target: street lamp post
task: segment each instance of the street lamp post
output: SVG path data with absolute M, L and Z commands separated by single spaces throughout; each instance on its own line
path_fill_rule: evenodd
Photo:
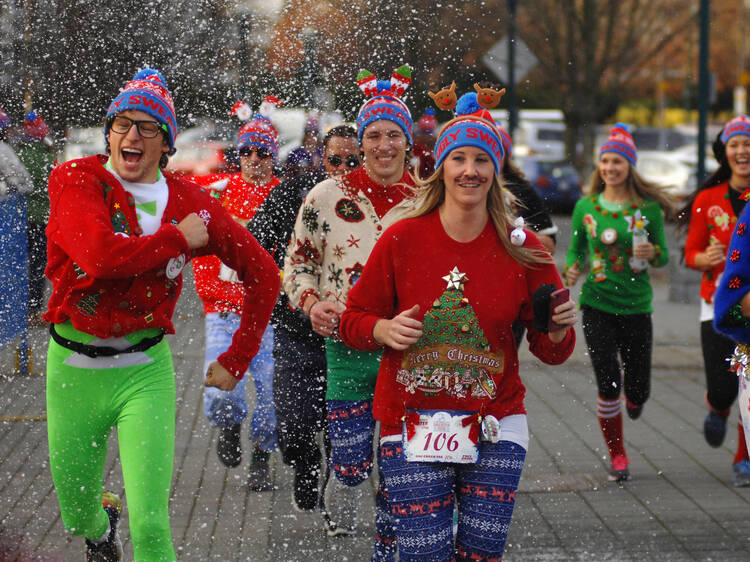
M 316 52 L 317 48 L 317 34 L 315 30 L 307 28 L 302 33 L 305 54 L 303 71 L 305 84 L 305 107 L 309 110 L 313 108 L 314 104 L 314 92 L 317 70 Z
M 24 88 L 24 112 L 29 111 L 33 109 L 33 95 L 34 81 L 31 67 L 33 62 L 32 57 L 32 25 L 31 20 L 32 8 L 30 0 L 24 0 L 24 26 L 23 39 L 25 54 L 24 67 L 25 65 Z
M 518 113 L 516 105 L 515 66 L 515 46 L 516 24 L 516 16 L 517 0 L 508 0 L 508 9 L 509 13 L 508 26 L 508 82 L 507 86 L 508 98 L 508 123 L 509 133 L 512 137 L 517 126 L 518 118 Z
M 747 113 L 747 88 L 750 76 L 750 73 L 745 71 L 746 50 L 747 46 L 745 35 L 745 23 L 747 19 L 747 14 L 750 9 L 750 0 L 742 0 L 740 8 L 740 15 L 738 19 L 739 40 L 738 53 L 737 81 L 734 92 L 734 110 L 735 114 L 743 114 Z
M 239 56 L 238 56 L 240 75 L 240 79 L 242 86 L 242 92 L 241 99 L 246 100 L 249 98 L 249 85 L 248 81 L 249 65 L 249 49 L 247 39 L 250 33 L 250 24 L 248 20 L 247 14 L 243 13 L 241 16 L 239 28 L 240 33 L 239 44 Z
M 698 123 L 698 153 L 697 182 L 699 186 L 703 181 L 705 174 L 706 136 L 707 117 L 710 79 L 708 66 L 709 52 L 709 32 L 710 0 L 700 0 L 699 21 L 699 71 L 698 80 L 699 84 L 698 107 L 699 118 Z

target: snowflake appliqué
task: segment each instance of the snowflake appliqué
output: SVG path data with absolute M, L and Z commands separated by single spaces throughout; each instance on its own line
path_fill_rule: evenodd
M 337 245 L 335 245 L 333 249 L 333 253 L 336 258 L 340 260 L 344 259 L 343 258 L 346 254 L 346 250 L 343 246 Z
M 305 206 L 302 211 L 301 219 L 307 229 L 311 232 L 317 232 L 319 225 L 318 223 L 319 211 L 313 207 L 309 206 Z
M 739 277 L 733 277 L 729 282 L 729 288 L 732 289 L 736 289 L 740 288 L 741 284 L 741 281 Z
M 335 212 L 338 217 L 347 222 L 360 222 L 365 219 L 365 215 L 356 203 L 350 199 L 342 198 L 335 204 Z
M 338 289 L 341 289 L 343 285 L 342 281 L 342 277 L 343 271 L 341 268 L 337 268 L 334 264 L 329 264 L 328 269 L 329 273 L 328 277 L 328 281 L 333 282 Z
M 733 262 L 737 262 L 740 258 L 741 253 L 738 249 L 734 249 L 731 253 L 729 259 Z
M 407 538 L 408 537 L 399 538 L 399 543 L 406 547 L 419 547 L 423 548 L 437 544 L 442 544 L 449 538 L 449 532 L 452 537 L 452 528 L 448 527 L 447 529 L 442 529 L 435 532 L 431 532 L 427 531 L 416 536 Z
M 737 225 L 737 234 L 738 236 L 742 236 L 745 234 L 746 224 L 744 222 Z
M 470 527 L 481 531 L 485 534 L 489 532 L 496 533 L 507 533 L 509 527 L 508 523 L 494 519 L 489 519 L 484 517 L 470 516 L 466 516 L 464 519 L 465 523 Z

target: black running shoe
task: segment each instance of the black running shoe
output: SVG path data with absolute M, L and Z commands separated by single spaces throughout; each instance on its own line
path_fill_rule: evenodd
M 240 437 L 241 424 L 233 424 L 229 426 L 220 428 L 219 436 L 217 442 L 217 455 L 221 463 L 226 466 L 232 468 L 238 466 L 241 461 L 242 451 Z
M 248 485 L 251 490 L 259 492 L 273 489 L 269 468 L 270 452 L 263 451 L 256 446 L 253 452 L 249 469 Z
M 626 400 L 626 412 L 630 419 L 635 420 L 639 418 L 642 412 L 643 408 L 643 404 L 637 405 L 632 403 L 628 400 Z
M 358 492 L 356 488 L 347 486 L 341 482 L 331 473 L 323 491 L 321 509 L 324 520 L 324 527 L 328 536 L 349 535 L 354 534 L 355 530 L 357 511 L 357 496 Z
M 295 467 L 294 484 L 292 499 L 292 505 L 296 511 L 312 511 L 317 507 L 318 503 L 319 489 L 318 491 L 319 466 L 297 463 Z
M 122 560 L 123 554 L 122 546 L 117 533 L 117 527 L 122 509 L 122 503 L 119 497 L 112 492 L 104 491 L 102 497 L 102 505 L 108 516 L 110 529 L 109 533 L 106 540 L 99 543 L 86 539 L 86 558 L 87 562 L 118 562 Z
M 727 429 L 726 418 L 722 417 L 714 411 L 710 411 L 704 421 L 704 436 L 707 443 L 712 447 L 717 448 L 721 446 L 724 440 Z

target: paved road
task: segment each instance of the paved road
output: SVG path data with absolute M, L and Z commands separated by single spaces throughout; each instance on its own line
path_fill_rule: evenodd
M 737 435 L 732 429 L 723 447 L 713 450 L 704 443 L 701 431 L 705 408 L 697 304 L 680 304 L 669 301 L 671 272 L 667 270 L 655 276 L 655 347 L 652 397 L 638 421 L 625 420 L 625 435 L 633 479 L 621 486 L 606 481 L 607 453 L 595 418 L 596 398 L 594 379 L 582 339 L 572 358 L 563 366 L 549 367 L 522 351 L 522 376 L 526 383 L 531 441 L 505 558 L 510 561 L 750 560 L 750 488 L 733 488 L 731 463 Z M 370 558 L 373 529 L 371 495 L 362 494 L 358 533 L 352 537 L 327 538 L 316 514 L 295 514 L 290 507 L 292 473 L 275 454 L 271 459 L 276 490 L 256 494 L 245 487 L 246 463 L 230 471 L 219 465 L 214 452 L 216 433 L 201 414 L 202 321 L 198 304 L 189 282 L 177 312 L 178 336 L 170 338 L 177 370 L 178 406 L 176 461 L 171 507 L 174 543 L 182 560 L 235 560 L 239 561 L 298 560 L 366 561 Z M 18 559 L 21 552 L 33 554 L 37 560 L 81 560 L 82 539 L 68 537 L 62 526 L 47 463 L 45 421 L 35 421 L 44 414 L 44 376 L 12 377 L 13 349 L 0 351 L 0 561 Z M 109 488 L 123 490 L 114 435 L 104 478 Z M 33 332 L 35 374 L 43 372 L 44 330 Z M 132 559 L 126 516 L 123 526 L 127 559 Z M 566 250 L 566 223 L 563 219 L 560 251 Z

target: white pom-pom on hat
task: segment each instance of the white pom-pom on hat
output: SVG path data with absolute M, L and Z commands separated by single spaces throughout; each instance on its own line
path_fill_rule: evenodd
M 276 108 L 281 106 L 282 104 L 281 100 L 276 97 L 272 95 L 267 95 L 263 100 L 260 105 L 259 109 L 259 113 L 264 116 L 268 118 L 275 112 Z
M 233 106 L 230 112 L 230 116 L 235 116 L 241 121 L 248 121 L 252 116 L 252 111 L 249 105 L 244 101 L 237 101 Z

